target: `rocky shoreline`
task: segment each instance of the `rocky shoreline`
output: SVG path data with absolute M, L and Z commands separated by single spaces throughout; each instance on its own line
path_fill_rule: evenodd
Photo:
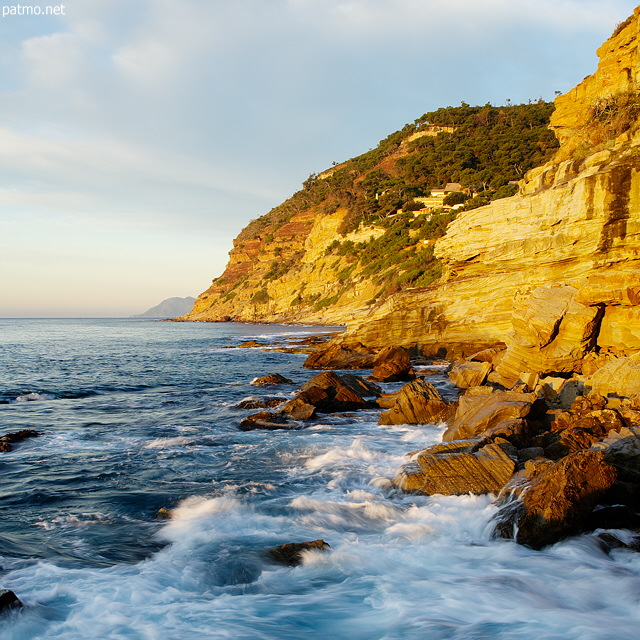
M 448 424 L 440 444 L 409 454 L 391 483 L 396 490 L 426 495 L 494 494 L 496 498 L 495 535 L 537 549 L 578 533 L 595 532 L 604 550 L 621 547 L 640 551 L 640 514 L 637 509 L 640 490 L 640 355 L 622 356 L 591 348 L 584 330 L 577 331 L 572 313 L 553 314 L 557 306 L 556 287 L 539 290 L 532 297 L 538 312 L 536 316 L 524 310 L 514 314 L 513 331 L 506 345 L 499 344 L 448 365 L 449 380 L 460 390 L 458 399 L 450 403 L 413 367 L 420 354 L 394 345 L 376 350 L 362 344 L 333 341 L 319 346 L 307 357 L 304 367 L 324 370 L 298 389 L 295 395 L 278 404 L 275 396 L 240 408 L 271 408 L 248 416 L 240 424 L 241 429 L 296 429 L 318 414 L 381 408 L 379 424 Z M 384 394 L 376 382 L 406 382 L 399 391 Z M 255 385 L 293 384 L 274 375 L 254 381 Z M 548 372 L 549 353 L 564 364 L 560 371 Z M 357 370 L 372 369 L 368 378 L 350 373 L 336 374 L 336 370 Z M 522 345 L 533 342 L 532 336 L 545 343 L 540 349 L 528 345 L 524 359 Z M 574 335 L 578 345 L 566 336 Z

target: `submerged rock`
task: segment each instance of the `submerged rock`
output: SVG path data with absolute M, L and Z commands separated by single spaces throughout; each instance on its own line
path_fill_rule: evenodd
M 590 516 L 600 499 L 615 482 L 617 475 L 615 468 L 606 462 L 603 452 L 589 450 L 572 453 L 555 463 L 545 462 L 539 465 L 530 461 L 523 474 L 519 474 L 506 489 L 502 507 L 496 516 L 496 535 L 505 538 L 514 539 L 519 543 L 538 549 L 577 533 L 587 525 Z
M 435 387 L 423 379 L 418 379 L 403 386 L 393 400 L 388 411 L 381 413 L 379 420 L 379 425 L 410 424 L 434 424 L 446 420 L 451 410 L 451 406 L 445 402 Z
M 240 422 L 239 428 L 244 431 L 255 430 L 272 430 L 293 428 L 288 418 L 278 413 L 263 411 L 249 416 Z
M 311 550 L 317 550 L 324 551 L 330 549 L 330 545 L 321 539 L 307 542 L 285 544 L 269 549 L 269 555 L 274 561 L 291 566 L 296 566 L 302 563 L 304 551 Z
M 13 609 L 21 608 L 23 606 L 21 602 L 14 592 L 10 590 L 6 589 L 0 589 L 0 613 Z
M 242 409 L 257 409 L 270 408 L 278 405 L 284 402 L 286 398 L 280 397 L 264 397 L 252 396 L 242 400 L 235 405 L 235 408 Z
M 250 385 L 251 384 L 255 386 L 264 386 L 286 384 L 295 384 L 291 380 L 285 377 L 278 373 L 273 374 L 269 374 L 264 376 L 258 377 L 251 381 Z
M 26 439 L 42 435 L 42 432 L 34 430 L 26 429 L 6 434 L 0 438 L 0 452 L 9 452 L 13 450 L 12 444 L 19 443 Z

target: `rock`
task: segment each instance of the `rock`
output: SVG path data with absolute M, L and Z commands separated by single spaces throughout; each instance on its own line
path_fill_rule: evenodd
M 380 415 L 378 424 L 382 425 L 405 424 L 436 424 L 447 419 L 451 408 L 443 399 L 433 385 L 422 379 L 418 379 L 403 386 L 397 395 L 390 409 Z
M 622 397 L 630 397 L 640 393 L 640 352 L 634 355 L 614 360 L 605 365 L 599 369 L 585 382 L 585 386 L 602 396 L 615 395 Z
M 605 461 L 617 468 L 621 479 L 636 482 L 640 482 L 640 427 L 635 426 L 630 428 L 624 427 L 618 430 L 611 430 L 603 440 L 592 445 L 592 449 L 603 453 L 605 457 Z
M 506 353 L 496 368 L 496 372 L 502 380 L 504 386 L 510 387 L 519 379 L 521 372 L 530 372 L 542 374 L 557 372 L 572 372 L 578 369 L 585 354 L 594 347 L 602 311 L 600 307 L 586 306 L 575 301 L 578 290 L 573 286 L 557 284 L 543 286 L 534 290 L 529 299 L 514 309 L 512 318 L 513 328 L 513 339 L 508 343 Z
M 9 610 L 19 608 L 23 606 L 21 602 L 14 592 L 10 590 L 6 589 L 0 589 L 0 613 L 3 613 Z
M 360 395 L 364 397 L 376 397 L 381 395 L 382 391 L 380 387 L 372 382 L 357 375 L 347 373 L 340 376 L 343 383 Z
M 415 374 L 412 368 L 411 361 L 409 354 L 404 348 L 396 346 L 391 346 L 383 349 L 376 355 L 373 364 L 373 372 L 369 379 L 381 382 L 391 382 L 411 380 L 415 379 Z
M 170 510 L 165 507 L 162 507 L 156 512 L 155 517 L 162 520 L 171 518 L 171 515 Z
M 11 452 L 13 449 L 12 445 L 6 442 L 0 442 L 0 452 Z
M 303 366 L 312 369 L 368 369 L 373 367 L 374 359 L 373 351 L 358 342 L 349 344 L 332 344 L 328 346 L 317 350 L 308 356 Z
M 252 396 L 242 400 L 235 405 L 235 408 L 242 409 L 255 409 L 270 408 L 283 403 L 286 399 L 282 397 L 264 397 Z
M 287 417 L 277 413 L 263 411 L 249 416 L 240 422 L 239 428 L 244 431 L 263 429 L 264 430 L 272 430 L 293 428 Z
M 263 347 L 267 346 L 263 343 L 258 342 L 253 340 L 249 340 L 243 342 L 238 345 L 236 345 L 240 348 L 251 348 Z
M 506 495 L 512 500 L 503 505 L 496 517 L 496 535 L 506 538 L 515 538 L 516 542 L 538 549 L 578 532 L 586 525 L 591 513 L 601 497 L 615 482 L 617 475 L 616 470 L 604 460 L 604 454 L 599 451 L 580 451 L 570 454 L 557 462 L 544 467 L 537 475 L 533 474 L 524 483 L 520 477 L 516 485 L 506 487 Z
M 466 359 L 469 361 L 487 362 L 495 365 L 497 364 L 496 360 L 499 355 L 504 353 L 504 347 L 492 347 L 494 348 L 485 349 L 473 354 Z
M 321 539 L 307 542 L 285 544 L 269 549 L 268 553 L 273 561 L 291 566 L 296 566 L 302 563 L 305 551 L 310 550 L 316 550 L 325 551 L 330 549 L 330 545 Z
M 521 393 L 510 391 L 494 391 L 487 387 L 488 391 L 478 395 L 477 388 L 470 389 L 471 393 L 467 393 L 459 398 L 459 404 L 454 418 L 450 425 L 443 435 L 443 441 L 459 440 L 475 436 L 493 428 L 503 421 L 512 420 L 528 416 L 536 399 L 534 394 Z
M 630 355 L 640 350 L 640 306 L 623 307 L 619 306 L 611 306 L 606 308 L 598 338 L 598 344 L 601 348 L 605 348 L 614 353 L 621 356 Z
M 481 435 L 492 439 L 499 437 L 504 439 L 513 444 L 516 448 L 521 449 L 528 447 L 531 441 L 533 434 L 533 429 L 530 423 L 521 418 L 507 420 L 501 421 L 496 425 L 482 432 Z
M 0 442 L 12 443 L 13 444 L 21 442 L 26 439 L 42 435 L 42 432 L 34 430 L 26 429 L 6 434 L 0 438 Z
M 454 385 L 465 389 L 470 387 L 482 385 L 485 381 L 492 368 L 491 362 L 469 362 L 465 361 L 454 364 L 448 374 L 449 378 Z
M 519 461 L 524 462 L 544 457 L 544 449 L 541 447 L 529 447 L 518 450 L 518 457 Z
M 272 385 L 291 384 L 295 384 L 291 380 L 277 373 L 273 373 L 275 374 L 270 374 L 256 378 L 251 381 L 251 384 L 255 386 L 267 386 Z
M 323 413 L 329 413 L 370 408 L 374 405 L 353 389 L 355 382 L 351 378 L 348 384 L 333 371 L 327 371 L 315 376 L 302 386 L 297 395 L 282 406 L 281 411 L 297 419 L 307 419 L 313 416 L 316 411 Z
M 479 440 L 470 440 L 447 443 L 428 448 L 418 453 L 417 458 L 400 469 L 393 482 L 397 487 L 403 490 L 429 495 L 438 494 L 449 495 L 498 493 L 510 479 L 515 470 L 515 463 L 498 444 L 487 444 L 478 449 Z

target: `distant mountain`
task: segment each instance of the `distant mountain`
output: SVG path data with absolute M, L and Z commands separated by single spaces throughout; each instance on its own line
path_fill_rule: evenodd
M 195 301 L 195 297 L 172 297 L 165 300 L 141 314 L 133 316 L 139 318 L 155 318 L 162 319 L 173 318 L 187 314 L 192 308 Z

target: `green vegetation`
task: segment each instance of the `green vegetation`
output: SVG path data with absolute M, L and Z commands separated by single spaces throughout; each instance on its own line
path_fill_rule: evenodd
M 597 145 L 614 139 L 634 126 L 640 117 L 640 94 L 633 92 L 622 92 L 617 94 L 601 98 L 591 105 L 589 111 L 590 120 L 587 127 L 591 143 Z
M 279 245 L 273 249 L 276 257 L 262 276 L 263 285 L 296 269 L 300 259 L 299 253 L 285 259 L 285 239 L 280 229 L 297 213 L 312 211 L 317 215 L 329 215 L 342 208 L 345 213 L 339 232 L 342 236 L 362 226 L 383 227 L 383 235 L 358 243 L 338 237 L 325 249 L 325 256 L 336 256 L 331 266 L 337 270 L 334 289 L 323 298 L 305 295 L 301 289 L 290 304 L 312 307 L 318 310 L 335 304 L 350 288 L 354 279 L 370 279 L 378 288 L 369 305 L 405 288 L 429 286 L 441 276 L 441 266 L 433 251 L 434 240 L 443 235 L 455 214 L 445 208 L 435 210 L 429 215 L 412 215 L 423 206 L 414 198 L 429 196 L 434 188 L 458 182 L 461 190 L 447 195 L 443 203 L 444 207 L 461 206 L 465 211 L 517 193 L 517 185 L 511 183 L 522 178 L 526 171 L 547 161 L 557 147 L 556 139 L 547 126 L 554 106 L 541 100 L 529 104 L 495 107 L 491 105 L 448 107 L 427 113 L 381 141 L 375 149 L 337 165 L 322 173 L 310 175 L 300 190 L 286 201 L 246 227 L 235 242 L 239 248 L 245 240 L 258 239 L 263 253 L 277 237 Z M 636 108 L 630 103 L 600 104 L 593 118 L 604 126 L 620 127 L 608 124 L 627 108 Z M 256 304 L 264 304 L 270 299 L 264 285 L 250 300 Z
M 553 104 L 540 100 L 535 103 L 497 107 L 491 105 L 448 107 L 427 113 L 381 141 L 375 149 L 334 167 L 320 175 L 312 174 L 303 184 L 303 188 L 286 201 L 249 225 L 239 236 L 238 241 L 259 235 L 269 226 L 268 237 L 272 236 L 274 230 L 289 221 L 294 214 L 312 208 L 329 215 L 341 207 L 349 211 L 339 232 L 344 234 L 355 229 L 362 223 L 372 223 L 391 215 L 401 208 L 407 210 L 416 209 L 412 198 L 428 194 L 432 188 L 456 181 L 473 193 L 491 191 L 486 201 L 514 193 L 514 187 L 504 190 L 510 181 L 521 179 L 526 171 L 547 161 L 557 146 L 554 135 L 547 127 Z M 410 141 L 408 137 L 421 132 L 430 133 Z M 448 127 L 454 130 L 435 133 L 435 127 Z

